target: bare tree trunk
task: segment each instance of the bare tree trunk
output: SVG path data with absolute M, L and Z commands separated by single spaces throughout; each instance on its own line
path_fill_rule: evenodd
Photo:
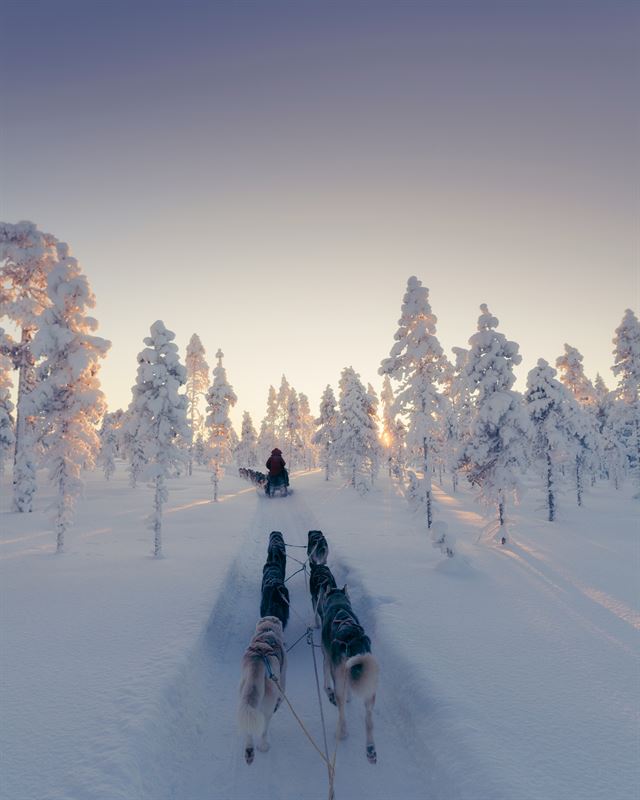
M 554 521 L 555 513 L 555 499 L 553 489 L 553 477 L 551 457 L 548 451 L 547 454 L 547 489 L 548 511 L 548 521 Z
M 156 477 L 155 484 L 154 511 L 154 520 L 153 524 L 154 538 L 154 557 L 160 557 L 162 554 L 162 541 L 161 537 L 162 517 L 162 507 L 164 491 L 163 492 L 164 477 L 161 475 Z
M 424 476 L 426 487 L 426 510 L 427 526 L 430 530 L 433 520 L 432 510 L 431 479 L 430 466 L 428 456 L 428 447 L 426 439 L 423 440 L 424 460 Z

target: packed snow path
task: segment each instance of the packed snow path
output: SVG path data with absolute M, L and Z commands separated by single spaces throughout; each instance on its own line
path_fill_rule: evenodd
M 270 730 L 271 749 L 266 753 L 257 752 L 255 762 L 249 766 L 244 761 L 242 738 L 237 734 L 235 719 L 240 658 L 253 633 L 259 614 L 261 576 L 270 530 L 281 530 L 289 544 L 305 545 L 307 530 L 323 527 L 306 506 L 302 488 L 287 498 L 258 499 L 255 518 L 243 537 L 240 552 L 226 578 L 203 639 L 193 656 L 186 674 L 181 675 L 170 691 L 170 713 L 166 730 L 166 747 L 160 755 L 165 775 L 172 775 L 171 786 L 154 785 L 153 774 L 148 775 L 148 797 L 241 800 L 258 796 L 272 800 L 318 800 L 327 796 L 327 770 L 284 703 L 273 718 Z M 381 664 L 381 679 L 375 714 L 375 736 L 379 758 L 377 766 L 368 764 L 365 757 L 364 709 L 357 697 L 348 705 L 349 738 L 338 743 L 335 787 L 337 800 L 365 797 L 375 800 L 390 800 L 400 790 L 404 799 L 452 797 L 447 779 L 434 769 L 425 745 L 414 736 L 413 715 L 427 713 L 428 699 L 406 693 L 409 675 L 399 660 L 386 659 L 383 645 L 375 635 L 375 621 L 361 588 L 348 578 L 354 605 L 373 640 L 374 651 Z M 288 653 L 287 697 L 322 750 L 323 739 L 311 650 L 304 638 Z M 287 645 L 294 643 L 312 621 L 310 600 L 302 571 L 288 581 L 292 611 L 286 633 Z M 336 709 L 330 705 L 322 690 L 322 656 L 319 648 L 316 652 L 330 754 L 335 746 Z M 338 582 L 347 576 L 331 556 L 329 560 Z M 307 553 L 299 548 L 288 550 L 288 556 L 302 560 Z M 292 558 L 288 558 L 288 576 L 300 567 Z
M 433 549 L 422 518 L 413 514 L 395 484 L 381 476 L 376 489 L 364 498 L 315 472 L 294 477 L 295 495 L 267 501 L 236 476 L 226 476 L 220 503 L 212 504 L 210 478 L 205 470 L 172 481 L 163 530 L 165 559 L 150 557 L 152 538 L 145 521 L 152 504 L 152 490 L 142 485 L 132 490 L 122 463 L 111 482 L 92 472 L 63 556 L 55 556 L 55 538 L 44 514 L 51 492 L 43 481 L 33 514 L 12 514 L 6 477 L 0 495 L 0 800 L 282 800 L 324 800 L 327 795 L 326 768 L 284 705 L 271 721 L 271 750 L 247 767 L 235 721 L 240 660 L 259 614 L 261 570 L 271 529 L 282 529 L 288 542 L 304 544 L 308 529 L 322 528 L 330 542 L 330 564 L 340 584 L 347 583 L 382 669 L 374 719 L 379 763 L 373 767 L 365 760 L 363 710 L 357 698 L 347 708 L 350 738 L 338 744 L 336 800 L 567 800 L 635 800 L 640 779 L 637 749 L 639 607 L 638 598 L 638 506 L 630 494 L 601 484 L 588 492 L 581 510 L 564 497 L 557 523 L 546 523 L 535 484 L 513 514 L 513 539 L 506 549 L 481 541 L 484 522 L 469 490 L 435 489 L 436 511 L 457 539 L 457 556 L 448 560 Z M 318 741 L 322 739 L 311 653 L 304 640 L 290 653 L 287 694 Z M 289 581 L 294 609 L 286 635 L 291 644 L 305 630 L 312 613 L 302 574 Z M 336 711 L 323 697 L 330 749 L 334 743 Z

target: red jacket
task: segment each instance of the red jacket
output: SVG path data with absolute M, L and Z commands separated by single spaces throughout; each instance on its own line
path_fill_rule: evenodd
M 272 452 L 266 463 L 266 466 L 269 470 L 269 475 L 272 477 L 278 476 L 284 469 L 286 463 L 282 457 L 280 450 L 276 448 Z

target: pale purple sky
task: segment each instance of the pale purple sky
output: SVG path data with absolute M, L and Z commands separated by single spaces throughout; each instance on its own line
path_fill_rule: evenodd
M 611 386 L 611 337 L 627 306 L 638 310 L 638 149 L 639 5 L 634 2 L 261 2 L 0 1 L 0 218 L 11 223 L 26 218 L 71 244 L 97 295 L 100 332 L 114 343 L 101 375 L 111 408 L 127 405 L 143 338 L 158 317 L 176 333 L 182 353 L 192 332 L 199 333 L 212 363 L 218 346 L 239 399 L 235 421 L 248 409 L 257 425 L 264 412 L 268 384 L 278 384 L 282 373 L 316 405 L 326 382 L 336 386 L 342 367 L 351 365 L 378 388 L 377 366 L 391 347 L 407 277 L 415 273 L 429 289 L 443 347 L 466 346 L 483 301 L 501 321 L 500 330 L 522 345 L 521 379 L 541 356 L 553 363 L 566 341 L 582 350 L 590 377 L 599 371 Z

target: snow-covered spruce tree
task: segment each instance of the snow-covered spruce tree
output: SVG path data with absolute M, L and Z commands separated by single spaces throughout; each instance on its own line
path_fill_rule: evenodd
M 277 393 L 276 402 L 275 427 L 275 433 L 278 441 L 282 442 L 285 441 L 288 412 L 289 395 L 291 391 L 291 387 L 287 380 L 284 373 L 281 378 L 281 383 Z
M 600 469 L 601 477 L 609 480 L 617 490 L 623 482 L 627 459 L 623 439 L 617 427 L 618 416 L 617 409 L 619 402 L 616 398 L 616 393 L 608 389 L 601 376 L 597 374 L 594 384 L 595 394 L 595 414 L 596 424 L 600 445 Z
M 307 471 L 316 466 L 317 462 L 317 457 L 316 448 L 313 442 L 313 437 L 315 429 L 315 421 L 310 409 L 309 401 L 306 394 L 302 393 L 298 394 L 299 406 L 300 430 L 300 436 L 302 444 L 303 466 Z
M 186 413 L 187 396 L 178 392 L 186 382 L 186 369 L 180 362 L 174 333 L 166 328 L 162 321 L 157 321 L 150 327 L 150 336 L 144 339 L 145 347 L 138 356 L 137 380 L 132 392 L 130 430 L 135 430 L 135 437 L 141 449 L 140 459 L 145 465 L 140 478 L 152 482 L 154 487 L 154 499 L 153 510 L 148 519 L 150 527 L 154 534 L 153 554 L 156 558 L 162 555 L 162 510 L 168 496 L 166 481 L 175 468 L 177 463 L 186 459 L 185 451 L 177 445 L 181 437 L 188 438 L 189 432 Z
M 556 359 L 556 365 L 561 383 L 568 389 L 576 400 L 583 406 L 592 405 L 595 401 L 595 389 L 592 383 L 585 374 L 583 364 L 583 356 L 577 348 L 565 343 L 564 347 L 565 353 Z
M 466 349 L 458 347 L 452 348 L 455 359 L 453 366 L 453 371 L 446 385 L 445 391 L 448 401 L 446 408 L 444 423 L 445 427 L 446 455 L 447 467 L 451 475 L 453 493 L 457 491 L 460 465 L 463 459 L 464 449 L 468 440 L 471 417 L 471 394 L 469 381 L 465 370 L 468 353 Z
M 199 466 L 205 466 L 208 460 L 206 452 L 206 447 L 203 435 L 198 433 L 195 444 L 194 449 L 194 453 L 195 463 Z
M 50 304 L 42 313 L 38 330 L 31 344 L 32 354 L 43 361 L 38 365 L 36 386 L 27 398 L 33 413 L 43 414 L 48 422 L 44 443 L 44 460 L 55 495 L 53 503 L 53 519 L 57 540 L 57 553 L 63 550 L 65 533 L 72 521 L 75 502 L 82 489 L 81 470 L 87 466 L 93 466 L 99 449 L 99 442 L 96 427 L 106 408 L 98 377 L 99 363 L 111 345 L 108 341 L 92 334 L 98 323 L 86 312 L 96 304 L 85 275 L 81 273 L 77 260 L 70 255 L 67 245 L 57 242 L 58 263 L 48 272 L 47 287 Z
M 191 442 L 189 449 L 188 474 L 192 474 L 194 455 L 194 443 L 198 435 L 203 432 L 204 417 L 200 409 L 201 401 L 208 388 L 209 365 L 206 360 L 205 350 L 198 335 L 194 333 L 191 337 L 186 352 L 185 364 L 187 372 L 186 394 L 188 402 L 187 412 L 191 431 Z
M 55 237 L 39 230 L 33 222 L 23 221 L 16 224 L 0 223 L 0 317 L 7 316 L 20 331 L 20 341 L 15 343 L 11 353 L 14 369 L 19 370 L 17 392 L 13 483 L 13 507 L 15 511 L 30 512 L 36 488 L 35 444 L 37 438 L 34 417 L 26 413 L 25 406 L 29 394 L 35 386 L 35 361 L 31 346 L 42 312 L 50 303 L 47 291 L 47 276 L 52 267 L 58 260 Z
M 497 509 L 498 540 L 507 542 L 506 521 L 506 506 L 509 495 L 515 493 L 520 485 L 517 474 L 525 469 L 527 462 L 525 449 L 529 430 L 528 418 L 519 395 L 511 389 L 515 380 L 513 367 L 521 362 L 518 345 L 496 331 L 498 319 L 490 314 L 487 304 L 483 304 L 478 322 L 478 330 L 469 340 L 470 347 L 465 368 L 465 373 L 472 389 L 472 402 L 470 431 L 463 456 L 463 467 L 470 483 L 478 488 L 484 505 Z
M 12 386 L 11 373 L 12 365 L 10 359 L 4 355 L 0 355 L 0 478 L 3 476 L 6 464 L 11 460 L 15 443 L 15 438 L 13 414 L 13 404 L 10 398 L 10 393 Z M 0 339 L 4 332 L 0 328 Z
M 236 453 L 236 459 L 238 466 L 251 469 L 256 469 L 258 464 L 257 453 L 257 434 L 249 412 L 245 411 L 243 414 L 241 430 L 241 438 Z
M 117 452 L 117 438 L 114 415 L 108 413 L 104 415 L 99 434 L 100 444 L 100 449 L 98 461 L 102 467 L 104 472 L 105 478 L 109 481 L 115 470 L 115 459 Z
M 262 419 L 260 431 L 258 439 L 258 448 L 263 453 L 270 453 L 272 449 L 276 446 L 278 439 L 276 434 L 277 414 L 278 407 L 277 402 L 277 397 L 275 388 L 271 385 L 268 392 L 267 409 L 265 417 Z
M 443 351 L 435 334 L 437 318 L 433 313 L 429 301 L 429 292 L 416 277 L 412 276 L 408 279 L 407 289 L 403 299 L 398 329 L 394 337 L 396 341 L 390 352 L 390 357 L 383 360 L 379 372 L 400 382 L 400 387 L 396 400 L 396 410 L 408 418 L 407 445 L 412 456 L 419 460 L 424 473 L 425 504 L 427 527 L 431 527 L 433 519 L 432 485 L 433 463 L 439 437 L 437 418 L 440 407 L 440 397 L 436 386 L 441 379 L 444 366 Z
M 320 449 L 320 463 L 325 473 L 325 480 L 330 480 L 335 464 L 335 453 L 336 443 L 339 432 L 338 414 L 335 396 L 331 386 L 327 385 L 322 395 L 320 405 L 320 415 L 316 422 L 317 429 L 313 436 L 312 441 Z
M 338 463 L 350 486 L 363 493 L 369 490 L 373 467 L 377 454 L 377 430 L 369 413 L 370 399 L 358 375 L 352 367 L 345 367 L 342 372 L 340 381 L 339 418 L 339 433 L 336 443 L 336 454 Z
M 229 415 L 229 408 L 235 405 L 237 398 L 227 380 L 226 372 L 222 364 L 223 354 L 220 349 L 216 352 L 217 364 L 213 371 L 213 383 L 206 396 L 208 413 L 206 420 L 206 425 L 209 431 L 208 447 L 210 463 L 212 469 L 213 499 L 217 503 L 219 480 L 224 474 L 224 465 L 232 461 L 231 437 L 232 427 Z
M 301 434 L 301 426 L 300 409 L 298 395 L 295 389 L 290 388 L 288 393 L 286 415 L 284 431 L 284 440 L 287 451 L 288 463 L 288 468 L 291 473 L 294 467 L 299 468 L 303 460 L 303 444 Z
M 564 344 L 565 353 L 557 358 L 556 364 L 561 382 L 575 399 L 573 414 L 575 446 L 574 465 L 573 471 L 577 503 L 581 507 L 585 481 L 585 471 L 589 470 L 595 474 L 599 466 L 601 449 L 597 429 L 595 388 L 584 372 L 583 355 L 574 347 Z
M 577 411 L 575 402 L 565 387 L 555 379 L 556 371 L 543 359 L 539 359 L 536 366 L 529 372 L 525 397 L 530 421 L 531 451 L 532 461 L 544 477 L 548 521 L 554 521 L 557 505 L 557 496 L 560 479 L 559 467 L 562 462 L 573 457 L 574 447 L 574 423 L 572 417 Z
M 616 395 L 618 401 L 617 410 L 617 427 L 621 434 L 622 440 L 626 449 L 629 467 L 633 475 L 636 489 L 634 497 L 640 500 L 640 324 L 632 309 L 626 309 L 621 323 L 615 331 L 614 346 L 614 364 L 612 368 L 614 375 L 618 377 L 618 385 Z
M 378 415 L 379 399 L 375 390 L 371 383 L 367 384 L 367 393 L 368 407 L 367 411 L 370 418 L 370 423 L 372 428 L 377 431 L 379 430 L 379 419 Z M 375 446 L 372 450 L 371 457 L 371 485 L 373 486 L 379 471 L 383 456 L 383 449 L 378 438 L 376 439 Z
M 382 406 L 382 440 L 389 477 L 394 474 L 394 458 L 396 450 L 395 443 L 396 430 L 394 410 L 395 397 L 389 376 L 385 374 L 380 398 Z

